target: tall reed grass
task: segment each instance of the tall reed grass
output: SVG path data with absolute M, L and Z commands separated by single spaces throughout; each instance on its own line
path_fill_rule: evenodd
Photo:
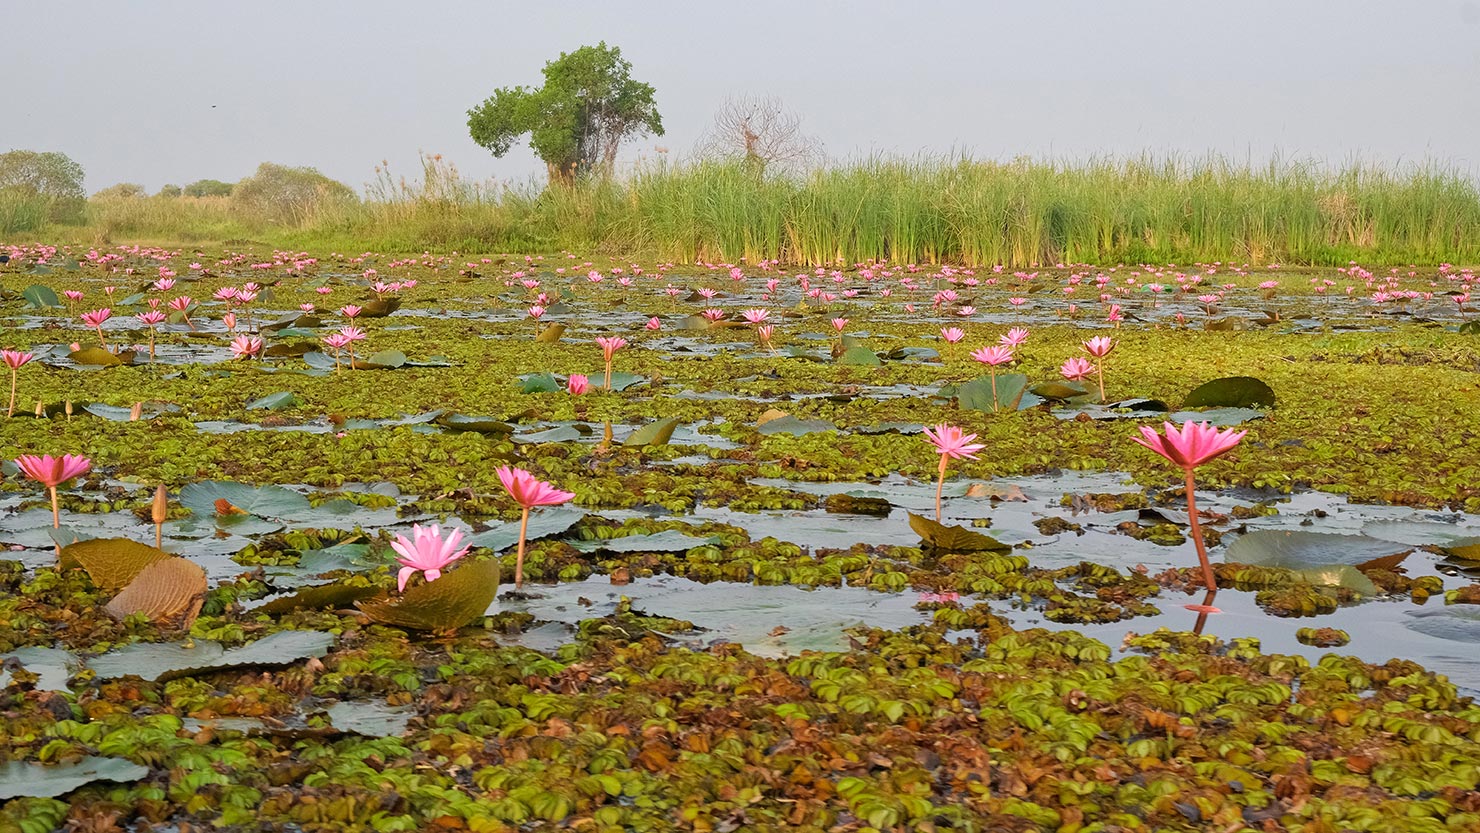
M 957 158 L 872 158 L 797 175 L 760 176 L 744 165 L 648 163 L 623 176 L 550 187 L 470 182 L 439 157 L 424 157 L 420 180 L 398 180 L 380 168 L 363 201 L 332 200 L 289 223 L 264 224 L 233 210 L 228 198 L 157 197 L 91 201 L 85 227 L 46 229 L 62 237 L 190 243 L 245 239 L 286 246 L 482 252 L 551 251 L 562 249 L 688 262 L 778 259 L 789 263 L 817 265 L 874 261 L 1020 266 L 1064 262 L 1243 261 L 1330 264 L 1356 260 L 1391 263 L 1480 261 L 1480 186 L 1464 172 L 1435 165 L 1399 169 L 1354 165 L 1336 168 L 1277 160 L 1265 165 L 1240 165 L 1219 157 L 1102 159 L 1070 164 L 1029 160 L 996 162 Z M 5 225 L 6 207 L 0 200 L 0 228 L 26 232 L 28 225 Z

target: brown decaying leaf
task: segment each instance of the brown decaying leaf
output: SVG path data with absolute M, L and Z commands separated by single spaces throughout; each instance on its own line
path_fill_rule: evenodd
M 233 505 L 226 498 L 218 498 L 214 503 L 216 513 L 221 516 L 236 515 L 244 515 L 248 513 Z
M 188 628 L 199 613 L 208 587 L 207 576 L 201 567 L 185 558 L 169 557 L 150 564 L 106 606 L 108 614 L 120 620 L 136 613 L 142 613 L 154 623 Z
M 162 550 L 129 539 L 114 538 L 79 541 L 62 548 L 60 552 L 60 563 L 63 568 L 81 567 L 87 572 L 95 585 L 105 592 L 117 592 L 129 585 L 147 567 L 155 562 L 174 557 Z

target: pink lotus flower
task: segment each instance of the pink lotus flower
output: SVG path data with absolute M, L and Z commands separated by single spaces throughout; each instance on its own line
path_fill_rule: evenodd
M 315 288 L 315 293 L 322 295 L 327 295 L 332 293 L 332 287 L 324 286 Z
M 24 474 L 31 479 L 41 483 L 48 489 L 51 499 L 55 529 L 60 527 L 57 487 L 61 484 L 87 473 L 91 468 L 91 461 L 82 455 L 65 455 L 59 458 L 48 455 L 23 455 L 14 461 Z
M 315 304 L 310 302 L 306 302 L 299 305 L 300 310 L 306 313 L 310 313 L 314 312 L 316 308 Z
M 583 374 L 570 374 L 567 381 L 568 392 L 573 396 L 578 396 L 586 392 L 589 388 L 589 377 Z
M 999 337 L 999 344 L 1006 347 L 1012 348 L 1016 348 L 1024 344 L 1029 336 L 1029 330 L 1021 327 L 1015 327 Z
M 83 291 L 73 290 L 64 290 L 63 294 L 66 299 L 71 302 L 77 302 L 82 300 L 84 296 Z
M 362 307 L 352 304 L 347 304 L 340 309 L 341 314 L 348 318 L 353 319 L 359 316 L 362 311 Z
M 390 547 L 397 553 L 397 560 L 402 566 L 398 573 L 398 592 L 404 592 L 408 579 L 418 571 L 423 572 L 426 581 L 431 582 L 440 577 L 444 568 L 466 555 L 471 550 L 469 546 L 458 547 L 462 540 L 462 530 L 452 529 L 444 540 L 440 526 L 434 523 L 428 527 L 418 525 L 413 526 L 413 540 L 408 540 L 404 535 L 397 534 Z
M 1140 427 L 1142 436 L 1131 438 L 1137 443 L 1161 455 L 1173 463 L 1183 468 L 1191 534 L 1199 557 L 1208 591 L 1216 591 L 1216 582 L 1208 558 L 1195 503 L 1195 483 L 1194 472 L 1196 467 L 1223 454 L 1237 446 L 1247 432 L 1230 429 L 1219 430 L 1205 422 L 1201 424 L 1188 420 L 1179 431 L 1171 422 L 1164 422 L 1164 437 L 1149 426 Z
M 264 348 L 263 338 L 242 334 L 232 341 L 230 347 L 236 359 L 246 359 L 259 358 Z
M 831 324 L 840 335 L 843 332 L 849 323 L 849 319 L 839 317 L 831 320 Z
M 1098 358 L 1102 358 L 1108 355 L 1114 349 L 1115 345 L 1114 340 L 1106 336 L 1097 336 L 1083 342 L 1083 349 L 1090 355 Z
M 749 323 L 758 325 L 767 320 L 769 316 L 769 310 L 765 309 L 750 309 L 743 311 L 742 316 Z
M 972 443 L 977 438 L 977 434 L 966 434 L 958 427 L 947 424 L 940 424 L 932 428 L 925 428 L 924 433 L 928 441 L 932 443 L 940 456 L 936 497 L 937 521 L 941 520 L 943 485 L 949 459 L 976 459 L 976 453 L 987 447 L 983 444 Z
M 140 313 L 135 316 L 139 321 L 152 329 L 167 320 L 167 316 L 163 313 L 158 311 L 147 311 L 149 312 Z
M 12 380 L 7 417 L 13 416 L 15 405 L 19 368 L 30 362 L 34 359 L 35 354 L 7 349 L 0 352 L 0 357 L 11 370 Z
M 228 312 L 222 316 L 222 324 L 230 331 L 234 331 L 236 320 L 234 313 Z
M 774 325 L 768 324 L 762 324 L 756 328 L 756 333 L 758 341 L 763 345 L 770 345 L 774 332 Z
M 964 330 L 958 327 L 949 327 L 941 329 L 941 338 L 950 344 L 954 344 L 963 340 L 966 334 Z
M 1075 356 L 1070 358 L 1061 365 L 1060 372 L 1065 378 L 1071 381 L 1081 381 L 1088 377 L 1094 370 L 1094 365 L 1082 357 Z
M 700 315 L 712 323 L 716 323 L 725 317 L 724 311 L 717 308 L 711 308 L 703 310 Z
M 574 493 L 562 491 L 536 478 L 527 471 L 506 466 L 498 468 L 496 473 L 505 489 L 522 507 L 522 515 L 518 548 L 516 556 L 515 588 L 522 588 L 522 572 L 526 548 L 527 527 L 531 509 L 535 507 L 560 505 L 574 499 Z
M 651 317 L 646 323 L 645 328 L 651 331 L 661 330 L 662 325 L 661 320 L 657 317 Z

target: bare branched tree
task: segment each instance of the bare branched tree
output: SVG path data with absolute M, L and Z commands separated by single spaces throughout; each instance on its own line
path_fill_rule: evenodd
M 739 96 L 728 98 L 716 114 L 713 126 L 698 142 L 697 153 L 702 158 L 733 160 L 741 161 L 759 172 L 780 170 L 795 172 L 820 163 L 823 158 L 823 147 L 821 141 L 801 131 L 801 118 L 784 106 L 780 99 L 772 97 Z

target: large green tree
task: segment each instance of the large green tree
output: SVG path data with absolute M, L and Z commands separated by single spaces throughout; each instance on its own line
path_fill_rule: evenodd
M 530 147 L 547 165 L 551 181 L 569 183 L 575 177 L 597 171 L 610 171 L 620 144 L 626 139 L 664 132 L 651 85 L 630 78 L 631 63 L 621 58 L 620 49 L 601 43 L 594 47 L 585 46 L 547 63 L 543 71 L 545 83 L 540 88 L 511 87 L 495 90 L 492 96 L 467 113 L 471 138 L 501 158 L 521 135 L 530 134 Z
M 34 203 L 52 222 L 77 222 L 81 220 L 86 196 L 83 186 L 84 174 L 83 167 L 64 154 L 56 152 L 40 152 L 25 150 L 14 150 L 0 154 L 0 194 L 11 200 L 24 200 Z

